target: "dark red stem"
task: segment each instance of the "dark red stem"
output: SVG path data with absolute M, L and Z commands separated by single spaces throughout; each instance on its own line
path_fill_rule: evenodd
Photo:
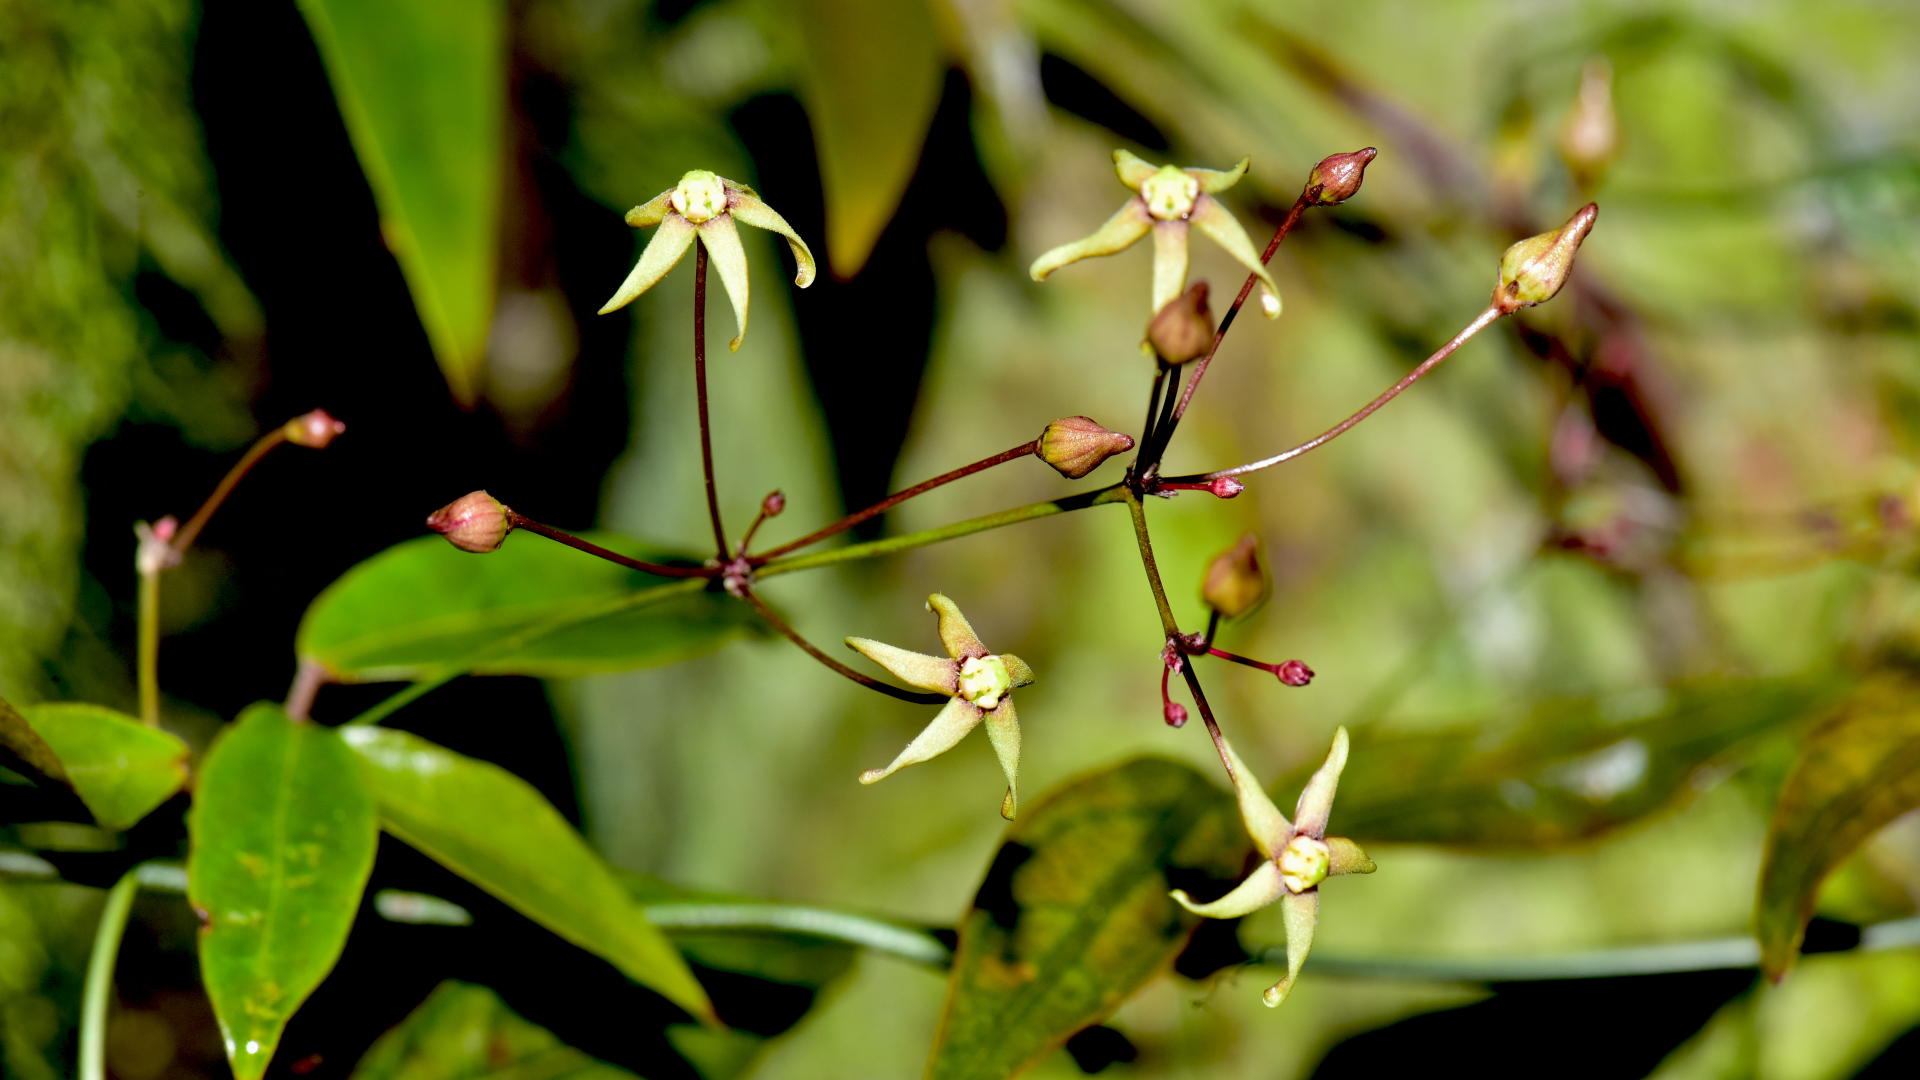
M 511 527 L 530 531 L 589 554 L 623 566 L 657 576 L 675 578 L 711 578 L 722 572 L 719 567 L 677 567 L 640 561 L 606 549 L 576 536 L 533 520 L 509 509 L 508 516 Z
M 944 695 L 909 691 L 895 687 L 860 673 L 828 656 L 801 636 L 752 591 L 743 589 L 739 595 L 749 602 L 761 617 L 805 652 L 833 671 L 854 682 L 873 690 L 904 701 L 922 704 L 944 704 L 950 699 Z
M 712 456 L 705 357 L 705 308 L 708 255 L 703 242 L 696 237 L 694 328 L 695 370 L 700 437 L 707 503 L 716 546 L 717 562 L 726 563 L 730 556 L 718 504 Z
M 1232 764 L 1226 749 L 1223 737 L 1194 671 L 1194 664 L 1182 664 L 1181 671 L 1188 686 L 1223 765 L 1231 781 L 1237 782 Z

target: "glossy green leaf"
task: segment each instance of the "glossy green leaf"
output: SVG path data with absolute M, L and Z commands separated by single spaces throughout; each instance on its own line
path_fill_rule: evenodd
M 400 265 L 437 358 L 457 400 L 469 406 L 478 398 L 493 305 L 506 91 L 506 4 L 501 0 L 446 3 L 439 0 L 300 0 L 299 6 L 318 45 L 344 121 L 379 208 L 383 232 Z M 289 236 L 298 234 L 298 206 L 288 206 L 285 220 Z
M 495 765 L 469 758 L 407 733 L 376 727 L 341 728 L 341 737 L 360 757 L 377 800 L 381 826 L 564 938 L 610 961 L 626 974 L 702 1018 L 712 1018 L 711 1004 L 676 949 L 646 919 L 609 867 L 545 798 L 524 780 Z
M 1144 758 L 1103 770 L 1047 794 L 1013 825 L 963 923 L 943 1017 L 927 1076 L 936 1080 L 1000 1080 L 1026 1070 L 1078 1031 L 1103 1018 L 1176 955 L 1200 920 L 1179 908 L 1167 893 L 1213 881 L 1222 893 L 1240 873 L 1249 847 L 1228 794 L 1195 769 L 1166 759 Z
M 756 620 L 749 606 L 696 585 L 634 571 L 533 535 L 514 535 L 496 552 L 480 556 L 457 550 L 438 536 L 426 536 L 394 546 L 354 567 L 319 595 L 304 616 L 295 640 L 300 657 L 321 662 L 335 678 L 347 681 L 414 679 L 441 664 L 464 663 L 490 649 L 471 669 L 480 673 L 568 677 L 669 663 L 712 651 Z M 662 563 L 676 557 L 612 535 L 587 534 L 594 542 L 631 557 Z M 598 619 L 590 615 L 642 590 L 671 584 L 682 587 L 661 598 Z M 535 637 L 524 646 L 503 652 L 494 647 L 504 640 L 572 615 L 583 620 L 577 626 Z
M 351 1080 L 476 1080 L 483 1077 L 512 1077 L 528 1080 L 634 1080 L 633 1074 L 605 1063 L 563 1043 L 549 1031 L 518 1016 L 489 988 L 448 980 L 440 985 L 398 1025 L 375 1041 L 352 1072 Z
M 1711 680 L 1610 699 L 1547 703 L 1497 738 L 1480 728 L 1409 735 L 1356 733 L 1334 814 L 1336 830 L 1364 843 L 1399 842 L 1511 848 L 1562 845 L 1588 839 L 1688 797 L 1750 739 L 1810 717 L 1845 689 L 1836 679 Z M 1312 764 L 1271 789 L 1290 797 L 1303 783 Z
M 1840 708 L 1837 714 L 1808 737 L 1776 804 L 1766 843 L 1757 897 L 1756 932 L 1762 946 L 1762 968 L 1776 980 L 1785 974 L 1797 955 L 1823 880 L 1877 830 L 1920 804 L 1920 677 L 1904 673 L 1884 673 L 1863 684 Z
M 827 251 L 831 273 L 843 280 L 858 274 L 895 211 L 919 161 L 926 133 L 939 101 L 945 65 L 939 33 L 925 0 L 797 0 L 786 7 L 805 53 L 801 69 L 801 94 L 814 134 L 826 205 Z
M 57 757 L 65 778 L 102 827 L 117 830 L 133 825 L 186 785 L 188 777 L 189 748 L 170 732 L 144 726 L 138 719 L 102 706 L 80 703 L 44 703 L 25 707 L 21 713 L 49 750 Z
M 189 824 L 188 899 L 204 918 L 199 944 L 202 979 L 213 1005 L 236 1077 L 251 1080 L 264 1073 L 289 1018 L 334 966 L 352 926 L 373 861 L 378 836 L 375 809 L 361 766 L 330 728 L 290 721 L 277 704 L 251 705 L 215 743 L 201 765 Z

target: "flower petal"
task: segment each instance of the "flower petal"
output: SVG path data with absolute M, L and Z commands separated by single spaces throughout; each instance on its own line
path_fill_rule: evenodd
M 1209 918 L 1226 919 L 1241 917 L 1266 906 L 1287 892 L 1277 867 L 1271 859 L 1263 859 L 1241 884 L 1222 898 L 1207 904 L 1195 904 L 1184 890 L 1174 890 L 1169 894 L 1186 910 Z
M 937 630 L 948 653 L 955 660 L 961 660 L 967 657 L 984 657 L 990 655 L 973 630 L 968 621 L 954 602 L 942 594 L 936 593 L 928 596 L 927 609 L 936 613 L 938 622 Z
M 1058 268 L 1086 258 L 1114 254 L 1130 246 L 1147 233 L 1152 220 L 1143 201 L 1137 197 L 1130 199 L 1093 234 L 1080 240 L 1053 249 L 1041 255 L 1030 267 L 1032 280 L 1041 281 Z
M 1345 837 L 1326 837 L 1325 842 L 1329 848 L 1330 860 L 1328 872 L 1329 876 L 1352 874 L 1371 874 L 1377 870 L 1376 864 L 1357 843 Z
M 743 340 L 749 313 L 749 281 L 747 259 L 731 215 L 722 213 L 697 226 L 700 237 L 709 252 L 712 264 L 728 294 L 735 312 L 738 332 L 730 343 L 730 351 L 737 351 Z
M 808 246 L 782 216 L 759 199 L 752 190 L 742 185 L 732 185 L 729 201 L 730 215 L 742 223 L 781 234 L 786 238 L 796 262 L 795 286 L 807 288 L 816 277 L 816 264 Z
M 1288 893 L 1280 898 L 1286 932 L 1288 973 L 1284 978 L 1264 992 L 1263 1001 L 1270 1007 L 1277 1007 L 1288 996 L 1309 952 L 1316 932 L 1319 897 L 1317 889 L 1298 894 Z
M 847 636 L 845 643 L 911 686 L 920 689 L 952 696 L 957 694 L 959 665 L 956 661 L 913 652 L 871 639 Z
M 1156 222 L 1154 229 L 1154 248 L 1152 312 L 1157 313 L 1169 302 L 1184 293 L 1188 264 L 1188 222 L 1183 220 Z
M 978 723 L 984 714 L 979 708 L 961 698 L 954 698 L 916 738 L 885 769 L 868 769 L 859 777 L 861 784 L 872 784 L 909 765 L 926 761 L 950 749 Z
M 1203 194 L 1196 200 L 1194 209 L 1188 220 L 1217 242 L 1244 266 L 1257 275 L 1273 302 L 1262 306 L 1269 318 L 1277 318 L 1281 309 L 1278 290 L 1249 239 L 1237 221 L 1225 207 L 1209 195 Z
M 677 213 L 669 213 L 664 218 L 634 268 L 613 297 L 599 310 L 599 314 L 607 314 L 627 305 L 663 278 L 678 262 L 696 237 L 695 227 Z
M 1013 820 L 1018 809 L 1017 782 L 1021 744 L 1021 733 L 1013 703 L 1009 697 L 993 709 L 984 712 L 987 734 L 1006 776 L 1008 785 L 1001 809 L 1002 818 Z
M 1223 734 L 1221 744 L 1232 767 L 1233 780 L 1243 821 L 1251 837 L 1264 858 L 1272 861 L 1293 837 L 1295 829 L 1268 796 L 1249 767 L 1241 760 Z
M 1145 182 L 1159 171 L 1159 166 L 1153 165 L 1124 149 L 1117 149 L 1112 153 L 1119 181 L 1137 192 Z
M 630 209 L 626 214 L 624 220 L 629 226 L 637 228 L 650 227 L 661 223 L 671 208 L 671 197 L 675 189 L 669 188 L 648 202 Z
M 1200 168 L 1189 168 L 1182 170 L 1198 181 L 1201 193 L 1213 193 L 1223 191 L 1235 185 L 1246 173 L 1250 165 L 1250 157 L 1243 157 L 1231 170 L 1223 171 Z
M 1006 664 L 1010 679 L 1010 688 L 1016 688 L 1028 685 L 1034 682 L 1034 675 L 1030 666 L 1016 656 L 1009 654 L 1000 654 L 1001 660 Z
M 1296 807 L 1295 830 L 1318 839 L 1323 839 L 1339 778 L 1348 758 L 1349 736 L 1343 725 L 1337 729 L 1326 761 L 1312 776 L 1302 793 Z

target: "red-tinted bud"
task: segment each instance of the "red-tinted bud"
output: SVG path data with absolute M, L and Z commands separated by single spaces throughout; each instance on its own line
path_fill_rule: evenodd
M 487 553 L 498 549 L 512 528 L 511 510 L 480 489 L 432 513 L 425 522 L 428 528 L 443 535 L 457 548 L 472 553 Z
M 1188 711 L 1184 706 L 1176 702 L 1169 701 L 1165 703 L 1164 718 L 1167 725 L 1174 728 L 1181 728 L 1188 721 Z
M 1309 667 L 1299 660 L 1288 660 L 1280 665 L 1276 675 L 1283 684 L 1292 687 L 1302 687 L 1308 685 L 1314 676 L 1314 672 Z
M 1369 147 L 1356 152 L 1331 155 L 1316 165 L 1309 175 L 1305 191 L 1306 200 L 1324 206 L 1336 205 L 1354 196 L 1361 187 L 1365 168 L 1377 155 L 1377 149 Z
M 323 409 L 316 409 L 290 420 L 283 426 L 282 431 L 287 441 L 300 446 L 312 448 L 325 448 L 336 437 L 345 431 L 345 424 L 333 417 Z
M 1208 302 L 1209 288 L 1205 281 L 1197 281 L 1182 294 L 1167 302 L 1150 321 L 1147 330 L 1147 339 L 1162 360 L 1175 365 L 1183 364 L 1206 354 L 1212 347 L 1216 334 L 1215 325 Z
M 768 519 L 777 516 L 783 512 L 786 502 L 784 494 L 779 491 L 774 491 L 766 496 L 763 500 L 761 508 L 761 514 Z
M 1035 455 L 1068 478 L 1077 479 L 1086 476 L 1109 457 L 1133 449 L 1134 441 L 1130 436 L 1105 429 L 1086 416 L 1071 416 L 1054 421 L 1044 429 L 1035 449 Z
M 1220 477 L 1211 482 L 1208 486 L 1208 490 L 1217 497 L 1223 499 L 1230 499 L 1245 491 L 1245 485 L 1233 477 Z

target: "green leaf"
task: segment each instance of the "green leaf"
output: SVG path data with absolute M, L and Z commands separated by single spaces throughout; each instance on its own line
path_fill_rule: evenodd
M 469 758 L 407 733 L 381 728 L 341 728 L 341 737 L 359 755 L 379 806 L 380 822 L 386 829 L 562 937 L 610 961 L 623 972 L 701 1018 L 713 1019 L 711 1003 L 675 948 L 650 924 L 611 870 L 552 805 L 524 780 L 494 765 Z
M 64 784 L 71 784 L 58 757 L 27 720 L 4 699 L 0 699 L 0 748 L 17 758 L 19 762 L 41 775 Z
M 859 272 L 894 213 L 920 159 L 925 137 L 939 100 L 945 66 L 939 33 L 925 0 L 797 0 L 786 7 L 804 51 L 799 89 L 813 130 L 825 197 L 828 261 L 833 275 L 845 281 Z
M 301 657 L 321 662 L 336 679 L 356 681 L 415 679 L 444 664 L 465 664 L 478 654 L 486 657 L 470 669 L 480 673 L 565 677 L 625 670 L 686 659 L 718 648 L 755 619 L 750 607 L 720 593 L 634 571 L 536 536 L 520 534 L 489 555 L 465 554 L 437 536 L 426 536 L 394 546 L 354 567 L 320 594 L 306 612 L 295 639 Z M 621 537 L 595 533 L 588 538 L 612 550 L 647 561 L 666 562 L 679 558 Z M 573 615 L 582 624 L 535 637 L 523 647 L 482 654 L 504 640 Z M 639 591 L 672 583 L 686 588 L 596 619 L 599 610 Z
M 1688 797 L 1699 780 L 1756 737 L 1811 716 L 1845 689 L 1837 679 L 1816 678 L 1776 680 L 1710 680 L 1609 699 L 1547 703 L 1497 739 L 1482 727 L 1411 735 L 1357 733 L 1341 785 L 1333 823 L 1337 831 L 1364 843 L 1389 842 L 1528 848 L 1569 844 L 1588 839 Z M 1291 794 L 1303 785 L 1311 764 L 1270 790 Z
M 503 0 L 298 0 L 321 54 L 345 124 L 375 197 L 387 243 L 398 260 L 435 353 L 456 399 L 466 406 L 477 401 L 494 300 L 498 207 L 500 203 L 506 82 L 506 6 Z M 299 207 L 289 205 L 285 219 L 291 236 L 298 232 Z
M 515 1014 L 490 988 L 448 980 L 439 986 L 398 1025 L 375 1041 L 352 1072 L 350 1080 L 477 1080 L 482 1077 L 515 1078 L 519 1080 L 636 1080 L 632 1074 L 563 1044 L 550 1032 Z
M 1778 981 L 1795 961 L 1822 882 L 1878 829 L 1920 804 L 1920 676 L 1888 672 L 1870 679 L 1841 706 L 1837 714 L 1808 737 L 1776 803 L 1765 846 L 1757 896 L 1756 931 L 1762 946 L 1762 970 Z
M 189 748 L 170 732 L 148 727 L 131 716 L 101 706 L 79 703 L 47 703 L 28 706 L 21 713 L 62 767 L 65 779 L 103 828 L 119 830 L 133 825 L 186 785 L 188 774 Z M 4 727 L 4 709 L 0 707 L 0 727 Z
M 251 1080 L 264 1073 L 289 1018 L 335 964 L 352 925 L 373 861 L 377 839 L 376 809 L 359 764 L 330 728 L 290 721 L 278 705 L 262 703 L 249 707 L 213 745 L 201 767 L 189 822 L 188 899 L 205 919 L 199 941 L 202 979 L 214 1008 L 236 1077 Z
M 1104 770 L 1048 793 L 1013 826 L 963 923 L 943 1017 L 927 1076 L 936 1080 L 1001 1080 L 1032 1066 L 1079 1030 L 1102 1019 L 1176 955 L 1200 920 L 1183 912 L 1168 896 L 1169 889 L 1217 879 L 1221 892 L 1238 876 L 1249 848 L 1230 797 L 1194 768 L 1167 760 L 1146 757 Z

